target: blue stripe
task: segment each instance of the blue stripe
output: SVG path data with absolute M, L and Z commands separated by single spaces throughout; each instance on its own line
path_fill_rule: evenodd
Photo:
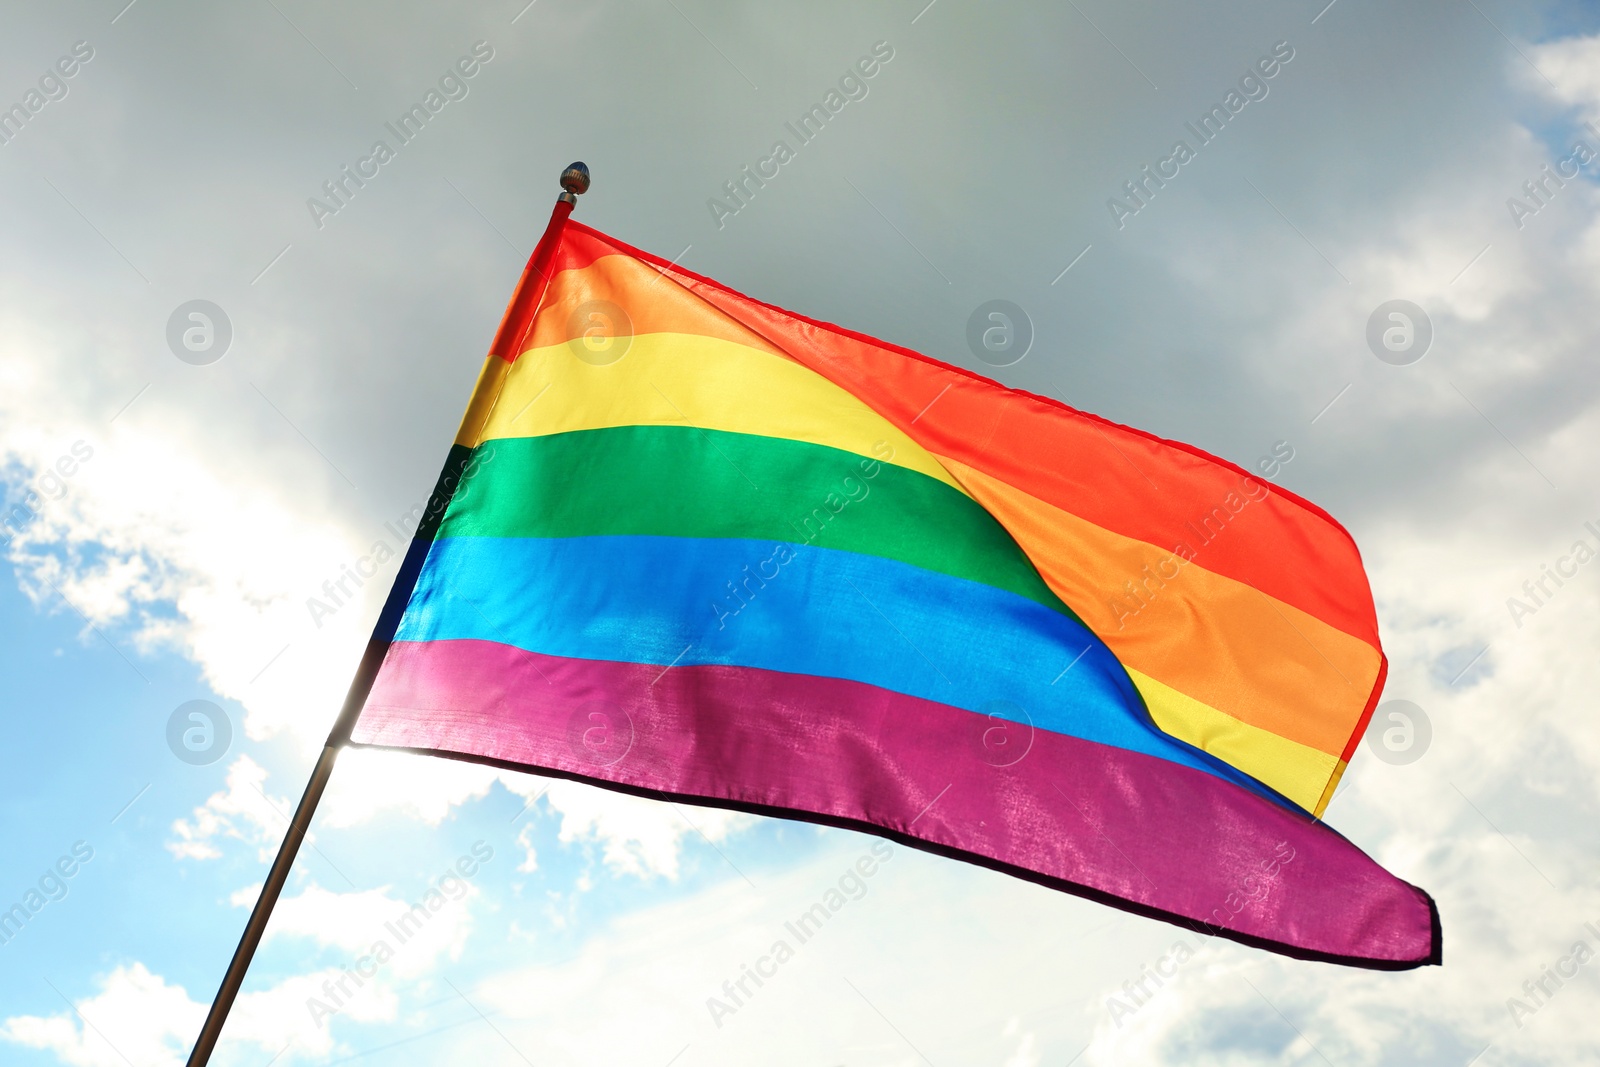
M 700 539 L 647 536 L 597 536 L 565 538 L 448 538 L 435 541 L 395 638 L 404 641 L 467 639 L 492 641 L 554 656 L 663 665 L 719 664 L 846 679 L 1174 761 L 1263 791 L 1254 780 L 1155 727 L 1124 669 L 1102 642 L 1072 618 L 1011 592 L 878 557 L 829 549 L 736 539 Z M 953 759 L 984 757 L 977 738 L 971 753 L 951 753 Z

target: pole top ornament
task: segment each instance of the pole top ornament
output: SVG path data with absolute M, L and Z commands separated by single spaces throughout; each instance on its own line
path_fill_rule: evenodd
M 575 204 L 577 196 L 586 192 L 590 186 L 590 171 L 584 162 L 573 162 L 560 175 L 560 183 L 564 191 L 558 200 Z

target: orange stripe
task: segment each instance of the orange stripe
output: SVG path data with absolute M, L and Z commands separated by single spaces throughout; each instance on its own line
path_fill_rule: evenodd
M 732 342 L 788 358 L 777 346 L 713 306 L 685 295 L 679 281 L 666 277 L 646 263 L 628 256 L 607 255 L 577 269 L 560 270 L 552 279 L 523 351 L 571 343 L 575 350 L 616 343 L 617 339 L 650 334 L 693 334 Z
M 1380 656 L 1371 646 L 1249 586 L 1205 568 L 1203 553 L 1195 562 L 1179 563 L 1170 551 L 1105 530 L 946 456 L 937 456 L 949 472 L 1015 536 L 1048 583 L 1128 666 L 1240 721 L 1334 756 L 1339 756 L 1376 677 Z M 1126 582 L 1142 585 L 1141 601 L 1129 597 Z

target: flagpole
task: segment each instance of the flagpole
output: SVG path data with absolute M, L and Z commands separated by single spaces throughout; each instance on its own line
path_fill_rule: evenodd
M 206 1067 L 332 773 L 339 750 L 345 746 L 375 681 L 436 530 L 471 453 L 457 446 L 453 448 L 357 669 L 338 718 L 320 754 L 191 1053 L 186 1067 Z M 563 189 L 546 229 L 522 273 L 489 353 L 513 360 L 532 327 L 550 279 L 552 261 L 568 216 L 590 184 L 589 169 L 581 161 L 568 167 L 559 178 Z

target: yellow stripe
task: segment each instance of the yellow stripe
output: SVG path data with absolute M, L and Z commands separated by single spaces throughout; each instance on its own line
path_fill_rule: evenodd
M 1130 667 L 1129 676 L 1140 691 L 1157 725 L 1164 731 L 1189 742 L 1249 774 L 1317 815 L 1326 803 L 1324 788 L 1340 763 L 1339 758 L 1244 723 Z
M 1309 810 L 1320 819 L 1335 793 L 1348 765 L 1344 760 L 1340 760 L 1334 770 L 1316 806 Z
M 546 435 L 581 430 L 634 425 L 681 425 L 802 441 L 831 447 L 916 470 L 966 492 L 931 454 L 847 391 L 792 360 L 733 342 L 690 334 L 662 333 L 633 336 L 620 359 L 602 366 L 578 357 L 582 341 L 531 349 L 509 366 L 495 356 L 489 359 L 507 369 L 485 368 L 456 443 L 472 448 L 486 440 Z
M 456 444 L 474 447 L 482 440 L 485 425 L 498 400 L 512 364 L 497 356 L 490 354 L 481 370 L 479 378 L 461 421 L 456 439 Z

